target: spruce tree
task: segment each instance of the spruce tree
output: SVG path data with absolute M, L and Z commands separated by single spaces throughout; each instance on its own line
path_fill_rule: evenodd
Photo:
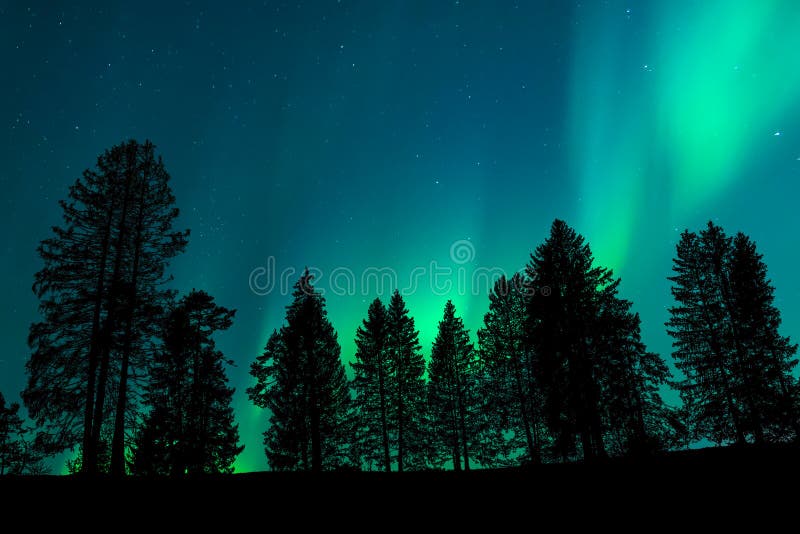
M 271 336 L 263 353 L 250 367 L 257 384 L 247 390 L 250 398 L 257 406 L 271 410 L 270 425 L 265 434 L 265 451 L 271 467 L 276 470 L 307 470 L 318 472 L 324 469 L 333 469 L 346 464 L 350 455 L 348 448 L 352 431 L 349 391 L 336 334 L 327 317 L 324 299 L 313 287 L 311 274 L 306 270 L 294 287 L 293 302 L 287 307 L 286 324 Z
M 668 333 L 674 338 L 673 358 L 684 377 L 674 383 L 681 395 L 691 435 L 695 439 L 706 438 L 718 443 L 781 440 L 797 435 L 798 423 L 797 384 L 792 375 L 797 347 L 778 333 L 780 314 L 773 304 L 773 288 L 767 278 L 766 267 L 752 242 L 742 233 L 735 240 L 727 236 L 722 228 L 710 222 L 699 234 L 687 230 L 681 236 L 673 266 L 672 292 L 677 304 L 669 309 Z
M 478 395 L 479 373 L 479 363 L 468 333 L 464 327 L 461 319 L 455 315 L 455 307 L 449 299 L 445 305 L 443 318 L 438 327 L 438 333 L 433 345 L 429 369 L 429 418 L 431 426 L 430 440 L 434 447 L 434 458 L 439 465 L 444 459 L 452 461 L 453 468 L 459 472 L 462 468 L 462 458 L 464 471 L 471 468 L 470 460 L 479 445 L 481 405 Z
M 667 325 L 669 335 L 673 337 L 673 356 L 677 369 L 683 373 L 684 378 L 673 383 L 683 402 L 683 408 L 693 439 L 705 437 L 718 442 L 734 439 L 741 442 L 744 438 L 737 405 L 733 397 L 730 358 L 726 340 L 722 335 L 724 320 L 720 293 L 711 274 L 708 250 L 695 233 L 687 230 L 681 234 L 673 267 L 674 274 L 668 279 L 673 283 L 672 294 L 677 304 L 669 309 L 671 315 Z M 724 256 L 728 251 L 720 251 L 718 255 Z
M 171 310 L 163 326 L 162 347 L 156 354 L 146 398 L 149 411 L 138 433 L 134 449 L 132 466 L 134 473 L 144 475 L 168 475 L 172 476 L 225 473 L 232 473 L 234 460 L 242 450 L 231 404 L 234 389 L 228 386 L 225 366 L 234 364 L 218 350 L 212 337 L 215 332 L 226 330 L 231 326 L 235 311 L 216 305 L 212 296 L 202 291 L 192 291 Z
M 360 462 L 370 466 L 374 464 L 386 472 L 391 471 L 391 460 L 389 431 L 390 417 L 389 413 L 391 400 L 390 390 L 392 375 L 390 370 L 387 346 L 387 310 L 377 297 L 369 306 L 368 315 L 356 332 L 356 347 L 355 362 L 351 363 L 354 373 L 352 388 L 355 392 L 354 405 L 356 420 L 356 441 Z
M 390 384 L 392 397 L 390 415 L 397 470 L 401 472 L 407 469 L 418 469 L 425 466 L 428 447 L 425 434 L 425 384 L 424 380 L 425 364 L 418 339 L 419 333 L 400 293 L 396 289 L 391 298 L 387 312 L 387 347 L 391 379 Z
M 674 413 L 664 405 L 659 389 L 667 384 L 670 374 L 667 366 L 660 356 L 648 351 L 641 339 L 640 329 L 641 321 L 639 315 L 631 311 L 632 303 L 615 295 L 604 300 L 601 306 L 592 342 L 595 361 L 595 372 L 600 388 L 600 402 L 603 413 L 602 421 L 607 434 L 606 443 L 610 451 L 615 453 L 640 455 L 662 450 L 674 443 L 676 430 L 673 426 Z
M 536 379 L 543 398 L 544 418 L 553 440 L 554 452 L 565 459 L 576 452 L 578 441 L 584 458 L 589 459 L 608 454 L 607 440 L 616 435 L 620 453 L 644 448 L 652 436 L 661 434 L 663 406 L 656 390 L 666 379 L 666 368 L 658 356 L 648 352 L 640 340 L 638 317 L 630 311 L 631 304 L 618 296 L 619 279 L 614 279 L 612 271 L 595 265 L 590 248 L 583 238 L 562 221 L 556 220 L 546 241 L 536 249 L 527 268 L 527 325 L 528 343 L 534 352 Z
M 497 419 L 495 427 L 502 427 L 503 432 L 510 435 L 512 449 L 523 449 L 522 461 L 540 463 L 543 432 L 541 425 L 541 398 L 536 384 L 533 352 L 526 342 L 525 326 L 526 316 L 526 302 L 525 281 L 518 272 L 510 280 L 503 276 L 495 284 L 489 296 L 489 310 L 484 317 L 484 327 L 478 331 L 479 352 L 485 371 L 486 394 L 484 398 L 492 404 L 492 411 Z
M 730 289 L 732 296 L 731 323 L 738 338 L 742 361 L 740 366 L 742 375 L 737 382 L 741 388 L 740 395 L 748 400 L 746 408 L 748 421 L 755 441 L 761 443 L 767 440 L 781 441 L 800 438 L 800 410 L 798 385 L 793 376 L 793 371 L 797 364 L 797 344 L 793 344 L 789 337 L 781 336 L 778 330 L 781 324 L 780 312 L 774 305 L 774 289 L 767 277 L 767 268 L 753 241 L 740 231 L 734 239 L 730 262 Z
M 545 421 L 553 437 L 555 453 L 565 459 L 576 452 L 576 437 L 580 438 L 584 457 L 589 458 L 606 453 L 602 437 L 599 384 L 594 380 L 592 355 L 589 350 L 592 322 L 598 313 L 598 293 L 606 291 L 614 282 L 608 270 L 594 266 L 590 249 L 582 237 L 562 221 L 555 220 L 548 239 L 536 249 L 526 269 L 526 274 L 530 282 L 527 321 L 528 343 L 536 354 L 537 379 L 542 390 Z

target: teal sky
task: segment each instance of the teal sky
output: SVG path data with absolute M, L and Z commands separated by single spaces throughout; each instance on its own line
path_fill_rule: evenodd
M 642 315 L 644 340 L 669 360 L 670 343 L 663 326 L 671 300 L 667 279 L 678 233 L 712 219 L 731 232 L 742 230 L 754 237 L 767 262 L 784 319 L 783 334 L 800 337 L 800 279 L 796 276 L 800 225 L 800 53 L 800 3 L 791 0 L 755 1 L 350 2 L 150 3 L 53 2 L 38 6 L 0 0 L 0 54 L 5 76 L 0 88 L 0 184 L 3 188 L 0 331 L 5 342 L 0 355 L 0 389 L 11 399 L 23 388 L 27 327 L 37 316 L 31 278 L 40 265 L 34 249 L 60 217 L 57 202 L 77 176 L 106 147 L 131 137 L 155 141 L 172 176 L 183 226 L 193 229 L 188 251 L 171 266 L 178 290 L 205 289 L 238 312 L 234 327 L 218 337 L 219 346 L 238 363 L 230 372 L 245 451 L 236 466 L 243 471 L 267 467 L 260 440 L 267 416 L 247 402 L 248 368 L 282 318 L 288 298 L 278 290 L 259 296 L 249 289 L 250 272 L 274 259 L 277 269 L 317 267 L 346 361 L 352 357 L 354 332 L 377 290 L 333 295 L 330 274 L 337 268 L 350 269 L 358 280 L 368 268 L 393 268 L 403 289 L 416 268 L 453 268 L 450 290 L 437 292 L 426 277 L 406 296 L 427 356 L 445 301 L 450 297 L 474 334 L 487 308 L 486 290 L 459 289 L 459 273 L 471 281 L 475 269 L 499 268 L 510 274 L 523 266 L 555 217 L 563 218 L 589 239 L 598 260 L 622 277 L 622 292 Z M 451 244 L 466 240 L 467 263 L 451 259 Z

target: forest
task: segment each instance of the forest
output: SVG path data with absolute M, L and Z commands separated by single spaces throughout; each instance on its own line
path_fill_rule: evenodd
M 641 337 L 639 316 L 619 293 L 621 281 L 612 271 L 596 264 L 588 242 L 564 221 L 554 220 L 547 238 L 533 250 L 523 273 L 496 279 L 474 344 L 452 301 L 445 305 L 430 354 L 424 352 L 413 315 L 400 292 L 371 302 L 355 335 L 356 354 L 343 356 L 336 329 L 327 316 L 326 304 L 307 269 L 295 282 L 282 325 L 276 325 L 260 355 L 253 355 L 247 396 L 264 414 L 264 452 L 272 471 L 463 471 L 563 463 L 595 463 L 621 457 L 629 461 L 692 448 L 702 442 L 728 447 L 769 446 L 794 447 L 800 439 L 800 383 L 795 373 L 797 345 L 780 333 L 781 319 L 765 263 L 753 240 L 742 232 L 731 235 L 715 223 L 681 233 L 673 259 L 667 332 L 674 342 L 671 356 L 650 352 Z M 41 318 L 28 331 L 27 384 L 18 403 L 0 393 L 0 475 L 44 474 L 50 457 L 72 450 L 68 472 L 85 477 L 177 477 L 230 474 L 243 448 L 231 403 L 234 391 L 226 377 L 231 360 L 215 346 L 214 334 L 231 328 L 236 314 L 205 291 L 176 292 L 169 268 L 170 261 L 185 250 L 190 230 L 175 228 L 179 213 L 164 163 L 152 143 L 131 140 L 109 148 L 75 182 L 59 205 L 64 221 L 37 247 L 43 267 L 32 278 Z M 669 387 L 678 392 L 681 404 L 672 407 L 662 399 Z

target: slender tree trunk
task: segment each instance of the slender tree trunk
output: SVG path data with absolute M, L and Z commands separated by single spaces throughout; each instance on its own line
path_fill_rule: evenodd
M 127 385 L 129 370 L 129 360 L 128 349 L 123 354 L 121 365 L 121 371 L 118 396 L 115 416 L 114 433 L 112 441 L 111 458 L 111 474 L 116 478 L 120 478 L 125 475 L 124 440 L 124 429 L 125 415 L 127 403 Z
M 103 349 L 97 386 L 97 393 L 92 431 L 92 443 L 95 456 L 94 461 L 96 465 L 105 408 L 105 400 L 110 362 L 110 355 L 116 316 L 116 293 L 119 289 L 124 245 L 127 232 L 127 214 L 133 170 L 131 168 L 135 163 L 135 154 L 133 150 L 129 149 L 125 172 L 125 186 L 115 247 L 114 267 L 111 288 L 112 292 L 103 337 Z
M 535 455 L 533 459 L 534 463 L 541 463 L 541 449 L 539 433 L 539 419 L 535 414 L 537 413 L 534 407 L 534 403 L 537 397 L 537 390 L 534 381 L 534 360 L 532 352 L 526 347 L 523 352 L 526 358 L 524 369 L 527 374 L 526 380 L 524 385 L 529 393 L 526 405 L 527 411 L 530 417 L 530 426 L 532 427 L 533 439 L 533 448 Z
M 534 463 L 540 463 L 538 452 L 535 448 L 527 408 L 528 401 L 526 396 L 523 391 L 522 380 L 519 363 L 515 355 L 512 355 L 515 383 L 520 412 L 521 420 L 523 424 L 529 456 L 530 460 Z
M 303 470 L 308 471 L 310 466 L 309 457 L 310 441 L 307 417 L 312 408 L 311 406 L 308 379 L 306 379 L 306 383 L 301 386 L 301 398 L 303 403 L 302 410 L 298 410 L 296 416 L 300 424 L 301 450 L 301 458 Z
M 405 415 L 404 412 L 403 383 L 404 379 L 402 361 L 402 355 L 399 355 L 397 372 L 398 388 L 397 396 L 398 400 L 397 412 L 398 424 L 398 451 L 397 455 L 398 463 L 398 472 L 403 472 L 404 468 L 404 456 L 405 452 L 404 443 L 404 419 Z
M 320 414 L 318 402 L 318 396 L 316 392 L 316 388 L 312 388 L 312 395 L 311 426 L 312 463 L 312 472 L 322 472 L 322 467 L 321 437 L 320 426 Z
M 448 388 L 449 407 L 450 415 L 450 434 L 452 442 L 453 457 L 454 471 L 461 471 L 460 441 L 459 436 L 458 411 L 456 397 L 453 393 L 453 386 L 451 382 Z
M 457 382 L 457 407 L 459 419 L 459 426 L 461 437 L 461 444 L 463 449 L 464 467 L 465 471 L 470 470 L 469 455 L 468 451 L 469 447 L 466 424 L 466 414 L 463 386 Z
M 93 476 L 97 471 L 97 449 L 94 445 L 93 438 L 93 419 L 98 360 L 97 355 L 100 343 L 100 321 L 104 296 L 106 269 L 110 242 L 111 222 L 113 218 L 114 204 L 113 201 L 107 213 L 107 222 L 101 245 L 100 269 L 98 275 L 90 341 L 89 360 L 84 410 L 84 422 L 82 448 L 82 471 Z
M 125 414 L 127 410 L 127 393 L 129 373 L 129 366 L 134 334 L 132 326 L 138 303 L 138 280 L 140 259 L 142 248 L 142 239 L 145 195 L 146 187 L 146 177 L 143 177 L 139 198 L 135 244 L 132 272 L 126 311 L 127 315 L 121 366 L 118 396 L 115 417 L 114 433 L 112 441 L 111 462 L 111 471 L 113 476 L 122 477 L 125 473 L 125 460 L 124 456 L 125 446 L 124 440 L 125 436 Z
M 383 354 L 379 360 L 379 361 L 379 387 L 382 439 L 384 458 L 384 469 L 387 473 L 391 471 L 391 463 L 390 454 L 386 409 L 386 393 L 385 386 L 384 365 Z

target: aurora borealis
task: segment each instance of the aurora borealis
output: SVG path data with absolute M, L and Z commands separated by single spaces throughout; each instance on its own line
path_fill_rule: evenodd
M 642 317 L 644 342 L 669 359 L 670 343 L 663 326 L 670 301 L 668 276 L 678 232 L 713 219 L 731 232 L 742 230 L 754 237 L 769 267 L 787 335 L 800 337 L 800 282 L 796 275 L 800 221 L 796 203 L 800 164 L 800 5 L 793 1 L 470 2 L 261 2 L 230 7 L 205 2 L 43 5 L 0 2 L 0 57 L 5 68 L 0 93 L 0 181 L 4 190 L 1 330 L 6 344 L 0 356 L 0 388 L 9 400 L 23 388 L 27 327 L 37 316 L 31 278 L 40 265 L 35 248 L 61 216 L 57 204 L 80 172 L 105 148 L 129 137 L 154 140 L 170 172 L 184 227 L 192 228 L 189 250 L 172 265 L 177 290 L 205 289 L 222 305 L 238 309 L 233 328 L 218 337 L 219 347 L 238 364 L 230 371 L 245 450 L 236 467 L 242 471 L 267 467 L 260 439 L 267 417 L 247 401 L 248 367 L 282 319 L 289 298 L 277 290 L 261 296 L 250 290 L 251 273 L 274 258 L 276 269 L 317 267 L 345 361 L 353 355 L 353 335 L 375 292 L 335 295 L 330 275 L 339 267 L 360 276 L 368 269 L 393 268 L 403 290 L 417 268 L 451 268 L 451 287 L 434 288 L 427 277 L 405 296 L 427 355 L 446 299 L 451 298 L 474 336 L 487 305 L 486 292 L 459 288 L 459 275 L 471 279 L 476 269 L 500 268 L 509 274 L 523 266 L 555 217 L 563 218 L 589 239 L 598 261 L 622 276 L 622 291 Z M 462 239 L 471 246 L 467 263 L 453 262 L 451 246 Z

